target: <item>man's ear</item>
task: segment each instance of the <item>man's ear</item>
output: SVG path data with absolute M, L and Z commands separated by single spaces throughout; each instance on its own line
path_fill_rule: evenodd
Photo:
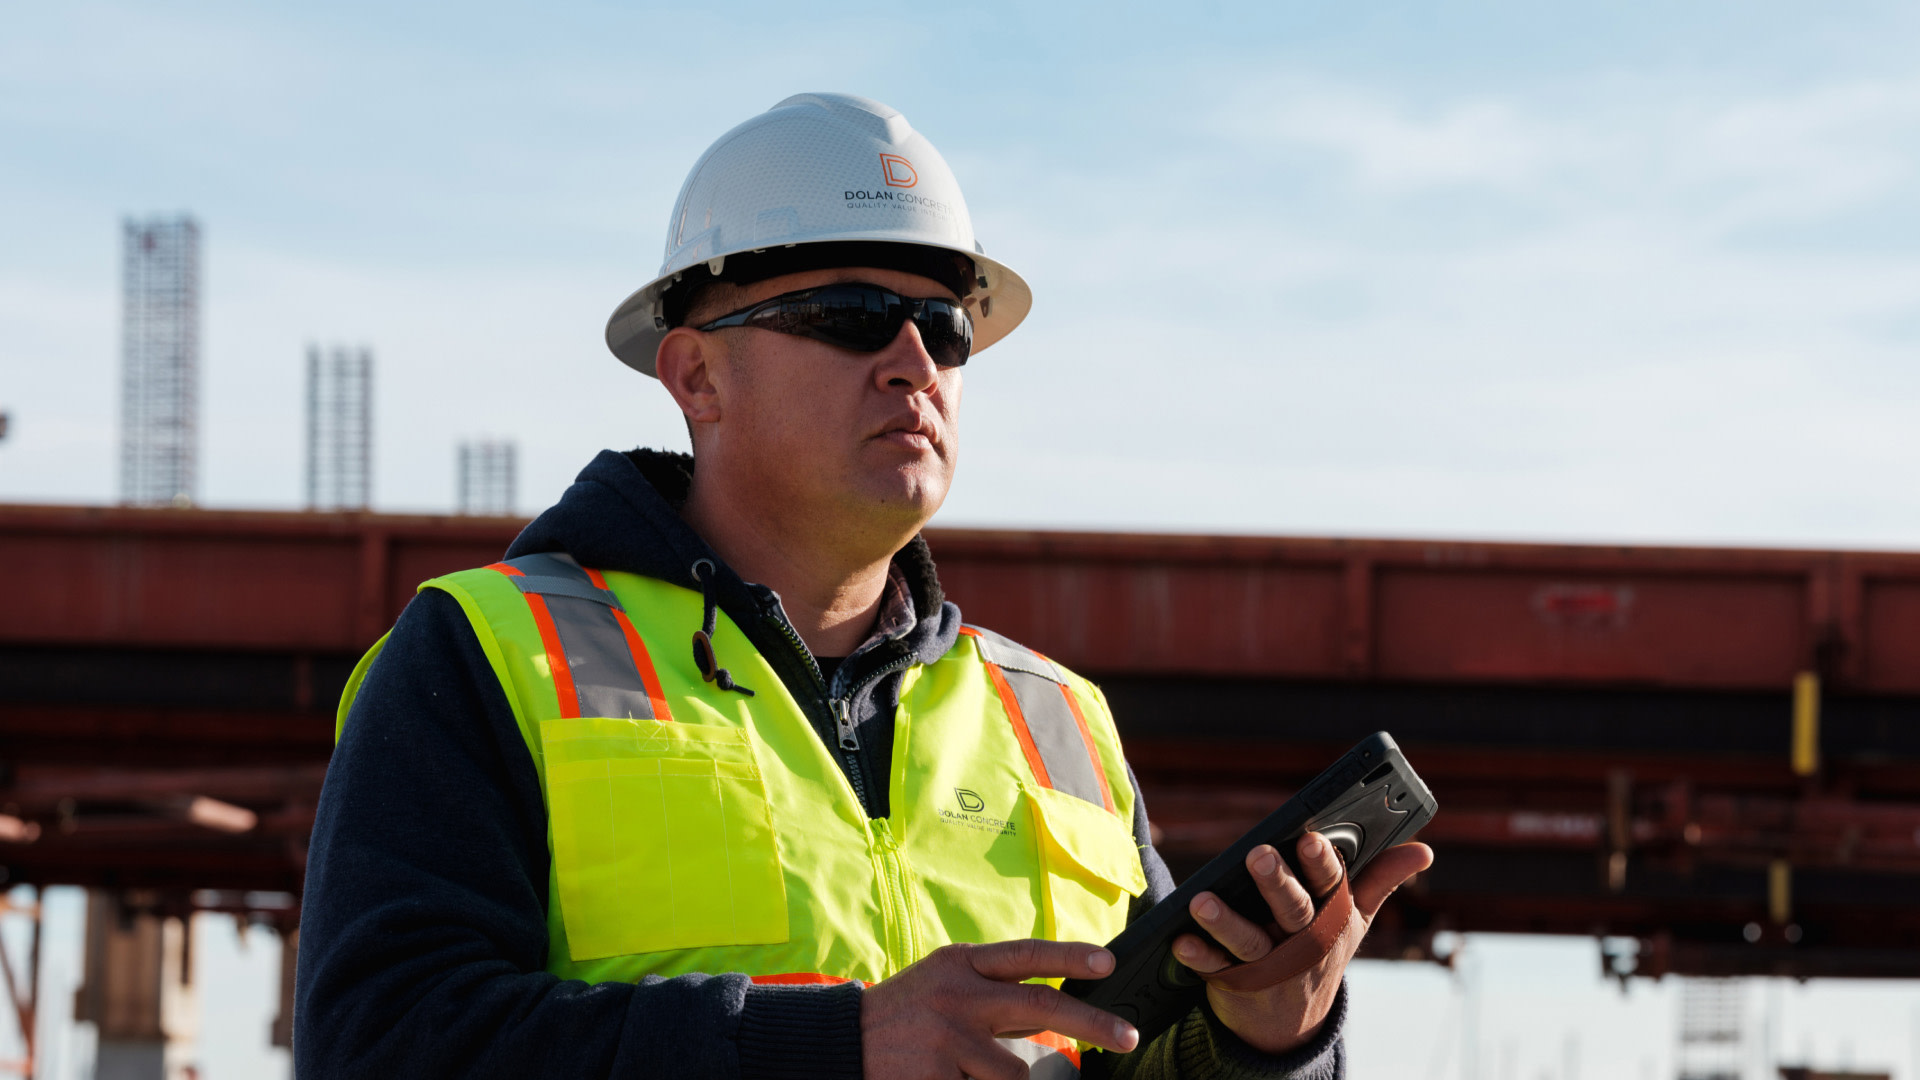
M 656 355 L 656 374 L 690 423 L 714 423 L 721 418 L 720 393 L 713 376 L 715 363 L 723 358 L 724 346 L 717 336 L 682 326 L 672 329 L 658 347 Z

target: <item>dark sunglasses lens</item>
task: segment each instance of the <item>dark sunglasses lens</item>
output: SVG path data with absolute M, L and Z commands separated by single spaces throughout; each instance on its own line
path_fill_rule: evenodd
M 940 299 L 929 299 L 922 302 L 920 314 L 916 321 L 923 343 L 936 364 L 945 367 L 963 366 L 970 356 L 973 328 L 970 316 L 960 304 Z
M 883 294 L 846 286 L 830 286 L 767 304 L 750 318 L 749 325 L 777 332 L 812 337 L 841 347 L 871 352 L 886 345 L 891 338 L 886 326 L 891 322 L 897 332 L 900 317 L 890 310 Z
M 897 337 L 906 319 L 907 300 L 895 293 L 869 284 L 830 285 L 768 306 L 751 320 L 753 325 L 783 333 L 799 334 L 855 351 L 872 352 L 883 349 Z M 971 350 L 973 328 L 970 316 L 960 304 L 936 297 L 917 302 L 916 326 L 931 357 L 941 366 L 959 366 L 966 362 Z
M 904 320 L 899 298 L 875 287 L 856 285 L 840 285 L 822 288 L 793 303 L 807 335 L 840 347 L 866 352 L 877 351 L 890 343 Z

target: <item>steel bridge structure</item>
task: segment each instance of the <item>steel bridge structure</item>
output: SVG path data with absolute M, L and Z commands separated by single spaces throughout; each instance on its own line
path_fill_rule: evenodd
M 1591 935 L 1612 974 L 1920 976 L 1920 554 L 958 530 L 929 530 L 945 589 L 967 614 L 1089 675 L 1108 693 L 1165 853 L 1178 874 L 1196 867 L 1362 735 L 1390 730 L 1434 789 L 1442 810 L 1426 833 L 1438 863 L 1392 899 L 1366 946 L 1373 955 L 1430 959 L 1439 930 Z M 422 579 L 497 559 L 523 522 L 516 518 L 0 506 L 0 558 L 17 576 L 0 611 L 0 863 L 11 882 L 93 885 L 153 912 L 234 911 L 290 929 L 296 924 L 306 844 L 331 747 L 335 701 L 356 657 L 390 625 Z

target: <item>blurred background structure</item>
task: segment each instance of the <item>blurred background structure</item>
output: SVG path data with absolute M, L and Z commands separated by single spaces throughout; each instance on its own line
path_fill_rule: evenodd
M 1738 976 L 1920 978 L 1920 563 L 1920 554 L 1118 534 L 929 529 L 946 591 L 970 614 L 1096 678 L 1112 702 L 1168 861 L 1178 875 L 1195 869 L 1361 735 L 1392 730 L 1439 797 L 1443 812 L 1422 836 L 1440 851 L 1437 866 L 1394 897 L 1365 941 L 1367 956 L 1450 963 L 1461 932 L 1570 934 L 1591 941 L 1595 966 L 1612 977 L 1715 976 L 1682 983 L 1678 1066 L 1683 1080 L 1736 1078 L 1747 1057 Z M 164 929 L 197 912 L 225 912 L 290 933 L 296 927 L 304 854 L 334 729 L 334 704 L 359 651 L 387 628 L 422 579 L 498 557 L 523 523 L 515 518 L 0 506 L 0 562 L 40 568 L 0 613 L 0 730 L 10 765 L 0 789 L 0 859 L 18 880 L 95 888 L 90 926 L 151 925 L 107 946 L 157 972 L 185 945 Z M 158 1060 L 179 1034 L 164 996 L 141 991 L 138 1023 L 114 1028 L 116 1052 Z M 116 1017 L 115 982 L 102 974 L 86 1018 Z
M 180 911 L 167 916 L 150 908 L 151 900 L 136 892 L 96 888 L 89 892 L 86 918 L 83 980 L 74 997 L 74 1019 L 93 1024 L 97 1032 L 93 1074 L 96 1080 L 166 1080 L 193 1075 L 198 1029 L 198 1008 L 192 980 L 191 921 Z
M 373 357 L 370 349 L 336 346 L 324 352 L 318 344 L 307 347 L 307 504 L 310 510 L 364 510 L 371 504 Z
M 1738 980 L 1726 978 L 1688 978 L 1680 984 L 1680 1002 L 1678 1072 L 1679 1080 L 1740 1080 L 1745 1046 L 1745 985 Z
M 200 292 L 200 234 L 198 224 L 187 215 L 172 219 L 127 220 L 123 223 L 122 292 L 121 499 L 130 505 L 192 505 L 196 491 L 199 438 Z
M 515 505 L 518 449 L 511 440 L 486 438 L 462 442 L 457 451 L 457 511 L 462 514 L 499 516 L 513 514 Z

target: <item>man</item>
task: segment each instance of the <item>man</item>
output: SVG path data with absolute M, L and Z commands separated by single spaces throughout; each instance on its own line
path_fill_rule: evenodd
M 694 455 L 603 452 L 495 565 L 430 581 L 351 679 L 311 849 L 297 988 L 295 1059 L 300 1076 L 743 1077 L 1339 1076 L 1342 971 L 1378 903 L 1429 857 L 1417 844 L 1387 853 L 1352 888 L 1358 910 L 1339 944 L 1302 974 L 1269 986 L 1209 986 L 1208 1005 L 1145 1048 L 1125 1023 L 1032 980 L 1100 977 L 1113 969 L 1102 943 L 1172 889 L 1099 690 L 1023 646 L 959 621 L 918 533 L 945 498 L 957 457 L 962 365 L 1025 317 L 1027 286 L 976 245 L 957 186 L 940 155 L 891 108 L 847 95 L 800 95 L 727 133 L 695 167 L 674 210 L 663 271 L 617 310 L 607 332 L 615 355 L 661 382 L 687 417 Z M 1342 871 L 1328 844 L 1306 838 L 1300 883 L 1268 847 L 1250 857 L 1281 938 L 1305 928 Z M 1198 972 L 1241 971 L 1276 948 L 1275 936 L 1201 895 L 1192 910 L 1214 940 L 1186 939 L 1179 955 Z

